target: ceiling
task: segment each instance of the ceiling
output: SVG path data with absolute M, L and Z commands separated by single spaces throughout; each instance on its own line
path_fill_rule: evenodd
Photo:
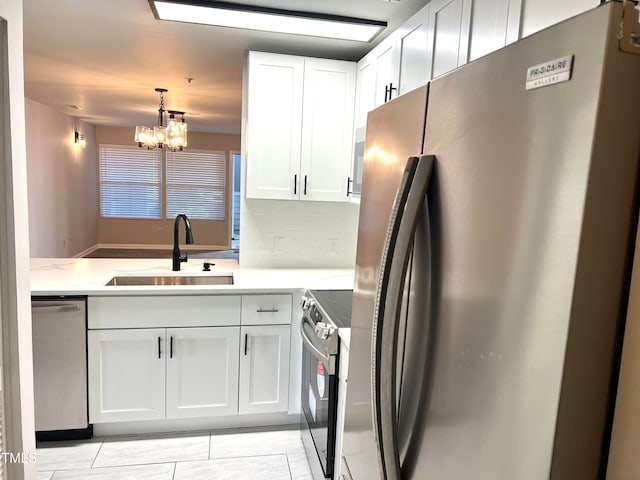
M 229 133 L 240 133 L 243 58 L 246 49 L 350 60 L 357 60 L 429 1 L 421 0 L 250 0 L 231 2 L 388 21 L 388 28 L 372 43 L 334 40 L 155 20 L 147 0 L 24 0 L 24 40 L 25 96 L 96 125 L 131 126 L 156 124 L 159 99 L 154 87 L 168 88 L 165 100 L 167 109 L 184 110 L 190 131 Z

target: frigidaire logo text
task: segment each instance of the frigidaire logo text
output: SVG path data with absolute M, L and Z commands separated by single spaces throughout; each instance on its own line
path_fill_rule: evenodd
M 534 78 L 541 75 L 546 75 L 551 74 L 559 70 L 563 70 L 567 68 L 568 63 L 568 59 L 563 59 L 554 63 L 542 65 L 536 68 L 533 68 L 530 72 L 530 76 Z

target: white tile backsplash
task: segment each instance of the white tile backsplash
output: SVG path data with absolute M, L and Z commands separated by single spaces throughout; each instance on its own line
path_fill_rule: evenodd
M 262 200 L 243 200 L 241 210 L 240 263 L 243 267 L 330 268 L 349 268 L 354 267 L 357 236 L 359 207 L 355 204 L 345 203 Z

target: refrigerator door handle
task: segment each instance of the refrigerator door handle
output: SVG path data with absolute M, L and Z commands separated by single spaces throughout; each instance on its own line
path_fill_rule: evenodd
M 374 432 L 376 436 L 380 464 L 384 480 L 401 480 L 401 474 L 399 453 L 397 415 L 396 372 L 398 333 L 403 291 L 410 255 L 419 215 L 423 207 L 435 159 L 435 156 L 424 156 L 419 159 L 415 157 L 409 158 L 395 199 L 385 240 L 376 291 L 372 337 L 372 389 Z

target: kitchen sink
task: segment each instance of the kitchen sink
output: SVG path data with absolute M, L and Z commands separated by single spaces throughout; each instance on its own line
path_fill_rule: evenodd
M 185 286 L 204 285 L 233 285 L 233 275 L 227 275 L 191 276 L 164 275 L 156 276 L 117 276 L 108 281 L 104 286 L 177 286 L 181 285 Z

